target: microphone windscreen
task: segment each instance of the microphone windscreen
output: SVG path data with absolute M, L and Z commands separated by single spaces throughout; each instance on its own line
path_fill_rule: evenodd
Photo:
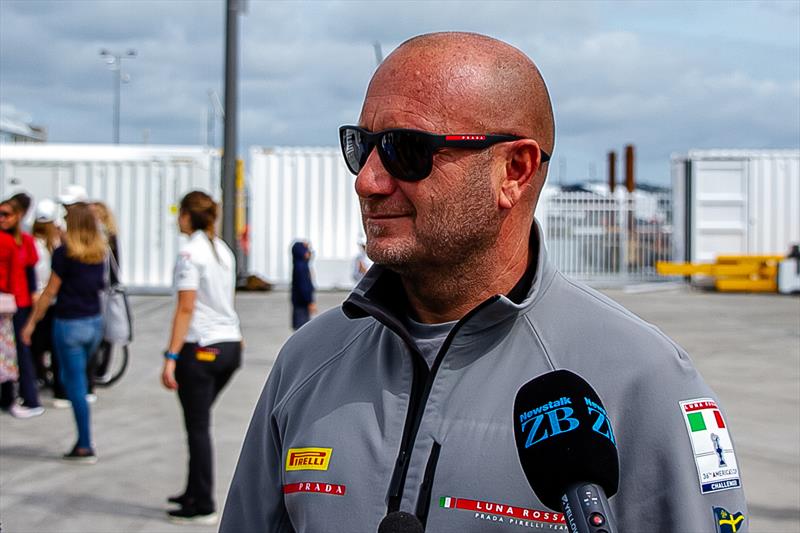
M 532 489 L 543 504 L 556 511 L 561 511 L 561 497 L 571 485 L 578 483 L 594 483 L 602 487 L 609 498 L 618 491 L 619 466 L 616 443 L 609 419 L 597 393 L 583 378 L 567 370 L 557 370 L 540 376 L 523 385 L 516 394 L 513 416 L 515 441 L 521 465 Z
M 378 533 L 424 533 L 424 529 L 420 521 L 415 515 L 402 511 L 395 511 L 386 515 L 379 525 Z

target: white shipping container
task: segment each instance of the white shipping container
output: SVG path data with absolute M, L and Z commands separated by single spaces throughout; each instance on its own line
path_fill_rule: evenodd
M 183 194 L 195 189 L 203 190 L 220 200 L 220 155 L 217 149 L 198 146 L 44 144 L 0 144 L 0 197 L 5 198 L 19 191 L 29 192 L 36 201 L 43 198 L 55 198 L 67 184 L 84 185 L 90 199 L 102 201 L 113 211 L 118 223 L 122 280 L 135 292 L 167 292 L 172 284 L 172 272 L 179 239 L 176 217 L 178 203 Z
M 800 242 L 800 150 L 692 150 L 686 155 L 672 155 L 673 202 L 675 226 L 674 257 L 676 261 L 710 262 L 720 255 L 785 255 L 791 245 Z
M 316 287 L 320 289 L 349 288 L 354 284 L 351 271 L 353 259 L 358 251 L 358 243 L 363 236 L 358 198 L 354 189 L 355 178 L 346 168 L 340 150 L 332 147 L 272 148 L 252 147 L 250 151 L 248 224 L 251 245 L 248 270 L 282 287 L 291 283 L 292 264 L 290 250 L 294 240 L 309 240 L 315 255 L 311 265 Z

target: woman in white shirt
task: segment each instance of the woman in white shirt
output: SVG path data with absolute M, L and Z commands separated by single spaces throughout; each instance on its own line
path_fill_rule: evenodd
M 174 283 L 178 296 L 168 348 L 165 353 L 161 379 L 166 388 L 177 391 L 183 411 L 189 451 L 188 478 L 185 491 L 167 500 L 180 505 L 179 509 L 167 512 L 171 521 L 214 524 L 217 517 L 213 493 L 213 456 L 210 432 L 210 412 L 212 404 L 240 364 L 242 347 L 239 320 L 234 308 L 236 272 L 234 255 L 225 243 L 214 234 L 218 207 L 211 197 L 200 191 L 192 191 L 181 200 L 178 220 L 180 231 L 189 238 L 181 247 L 175 266 Z
M 34 300 L 38 299 L 50 279 L 52 252 L 61 245 L 61 232 L 55 223 L 59 215 L 58 206 L 54 201 L 44 198 L 37 203 L 32 231 L 38 258 L 35 268 L 37 285 L 34 295 Z M 48 384 L 48 372 L 52 372 L 53 402 L 53 407 L 64 408 L 70 407 L 70 403 L 67 399 L 66 391 L 61 381 L 58 359 L 55 355 L 52 338 L 54 307 L 52 304 L 44 316 L 37 324 L 32 337 L 31 351 L 37 370 L 38 378 Z M 46 365 L 45 356 L 46 352 L 50 354 L 50 364 Z

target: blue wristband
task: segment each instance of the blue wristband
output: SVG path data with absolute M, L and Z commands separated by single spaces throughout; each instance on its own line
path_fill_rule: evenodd
M 165 359 L 169 359 L 175 361 L 177 361 L 180 357 L 178 353 L 172 353 L 168 351 L 165 351 L 163 355 Z

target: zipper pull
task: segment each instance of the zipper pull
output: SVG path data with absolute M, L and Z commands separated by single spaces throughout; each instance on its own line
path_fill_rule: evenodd
M 402 501 L 402 482 L 409 455 L 405 450 L 402 450 L 398 456 L 392 478 L 390 484 L 389 491 L 388 512 L 391 512 L 399 510 L 401 499 Z

